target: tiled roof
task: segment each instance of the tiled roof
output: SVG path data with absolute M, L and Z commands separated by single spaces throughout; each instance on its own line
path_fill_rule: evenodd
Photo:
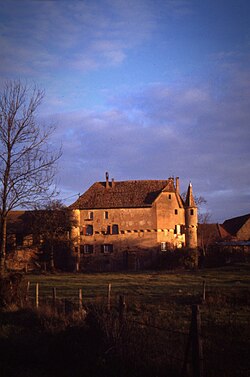
M 205 244 L 213 244 L 224 241 L 230 241 L 234 240 L 234 237 L 233 237 L 225 230 L 221 224 L 215 223 L 208 223 L 204 224 L 200 223 L 202 224 L 198 224 L 198 242 L 199 246 L 201 246 Z
M 7 232 L 10 233 L 20 231 L 18 232 L 23 232 L 25 229 L 25 215 L 26 211 L 22 210 L 15 210 L 9 212 L 7 218 Z
M 219 224 L 215 223 L 199 223 L 198 226 L 198 237 L 203 237 L 204 235 L 212 240 L 216 240 L 221 238 L 221 232 L 220 234 Z
M 232 239 L 232 235 L 224 228 L 222 224 L 218 224 L 218 229 L 221 239 Z
M 237 233 L 250 217 L 250 213 L 245 215 L 233 218 L 226 220 L 223 224 L 224 229 L 232 235 L 236 237 Z
M 88 209 L 123 208 L 149 207 L 163 190 L 164 189 L 170 192 L 175 192 L 174 182 L 172 178 L 167 180 L 147 180 L 125 181 L 118 181 L 113 183 L 109 182 L 109 187 L 106 188 L 106 182 L 95 182 L 85 193 L 81 195 L 77 201 L 72 204 L 69 208 L 74 209 Z

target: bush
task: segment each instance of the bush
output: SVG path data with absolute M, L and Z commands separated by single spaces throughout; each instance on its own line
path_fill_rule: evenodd
M 196 269 L 198 266 L 199 257 L 199 253 L 198 250 L 184 249 L 178 249 L 174 250 L 164 252 L 161 256 L 160 256 L 158 268 L 172 270 L 180 268 L 181 269 Z
M 3 278 L 0 279 L 0 308 L 4 308 L 9 306 L 12 305 L 20 305 L 21 299 L 21 293 L 20 295 L 21 290 L 20 288 L 22 280 L 22 274 L 18 273 L 12 273 L 7 276 Z

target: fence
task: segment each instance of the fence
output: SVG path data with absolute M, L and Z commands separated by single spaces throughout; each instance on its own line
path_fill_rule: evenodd
M 184 377 L 214 377 L 218 376 L 237 377 L 249 377 L 250 366 L 246 353 L 249 346 L 249 338 L 246 332 L 244 339 L 239 338 L 238 328 L 230 315 L 228 320 L 223 319 L 222 323 L 217 323 L 209 317 L 206 302 L 206 284 L 204 280 L 198 302 L 192 305 L 185 306 L 186 316 L 185 321 L 175 321 L 175 327 L 164 316 L 169 314 L 167 309 L 162 310 L 160 317 L 154 316 L 154 313 L 146 313 L 140 310 L 123 295 L 116 297 L 112 293 L 112 285 L 108 283 L 106 296 L 94 304 L 102 309 L 98 311 L 95 307 L 99 322 L 101 322 L 112 345 L 110 353 L 116 353 L 128 364 L 132 362 L 139 368 L 143 368 L 145 363 L 160 373 L 164 367 L 174 375 Z M 25 298 L 26 303 L 34 306 L 38 309 L 49 305 L 55 313 L 66 316 L 73 312 L 78 312 L 85 315 L 93 304 L 86 303 L 82 289 L 77 290 L 74 298 L 62 297 L 59 290 L 53 287 L 51 289 L 51 294 L 43 298 L 42 289 L 38 283 L 31 285 L 28 281 L 26 289 Z

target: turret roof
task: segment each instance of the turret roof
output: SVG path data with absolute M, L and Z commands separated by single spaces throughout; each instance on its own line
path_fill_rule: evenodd
M 194 199 L 192 189 L 192 185 L 190 181 L 188 188 L 186 197 L 185 206 L 188 207 L 196 207 L 196 204 Z

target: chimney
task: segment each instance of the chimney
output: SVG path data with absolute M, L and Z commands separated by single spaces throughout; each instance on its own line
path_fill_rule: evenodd
M 106 188 L 109 188 L 109 173 L 107 172 L 105 173 L 106 179 Z
M 179 194 L 180 194 L 179 178 L 180 177 L 176 177 L 176 193 Z
M 114 178 L 112 178 L 111 186 L 113 189 L 115 185 Z

